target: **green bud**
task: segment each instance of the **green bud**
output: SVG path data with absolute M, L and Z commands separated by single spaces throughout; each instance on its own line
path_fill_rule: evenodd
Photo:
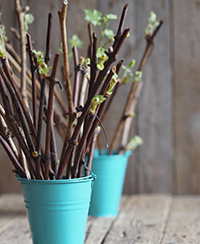
M 103 62 L 102 64 L 101 61 L 97 63 L 97 67 L 99 70 L 103 70 L 104 68 Z
M 136 135 L 136 136 L 133 137 L 135 138 L 132 138 L 125 148 L 127 149 L 125 150 L 130 150 L 131 151 L 138 147 L 138 146 L 143 144 L 143 142 L 142 138 Z
M 106 23 L 107 19 L 107 18 L 108 17 L 104 16 L 101 21 L 103 22 L 101 23 Z
M 150 15 L 148 20 L 150 23 L 154 23 L 156 21 L 157 15 L 152 11 L 151 10 Z
M 112 94 L 112 92 L 111 92 L 116 84 L 118 80 L 117 81 L 118 77 L 118 76 L 115 72 L 114 74 L 109 85 L 109 87 L 106 93 L 106 96 L 108 96 Z
M 145 33 L 147 35 L 152 35 L 152 34 L 154 30 L 159 24 L 159 22 L 157 22 L 156 18 L 157 18 L 156 14 L 152 11 L 151 10 L 150 15 L 148 21 L 147 28 L 146 26 Z
M 90 63 L 90 58 L 86 58 L 85 62 L 85 66 L 88 66 Z
M 79 58 L 79 64 L 82 65 L 83 65 L 83 64 L 85 60 L 82 56 Z
M 135 75 L 134 81 L 138 81 L 137 82 L 141 80 L 142 78 L 142 72 L 141 71 L 137 71 L 136 70 Z
M 103 95 L 95 95 L 97 96 L 93 97 L 91 101 L 92 105 L 96 105 L 96 106 L 101 103 L 106 99 Z
M 38 66 L 41 65 L 42 62 L 44 62 L 44 60 L 43 56 L 44 52 L 40 51 L 32 50 L 33 53 L 37 55 L 37 64 Z
M 137 61 L 133 59 L 129 64 L 128 67 L 131 68 L 135 66 L 136 62 Z
M 2 41 L 0 41 L 0 58 L 5 58 L 5 52 L 4 45 Z
M 105 100 L 107 99 L 102 95 L 96 95 L 96 96 L 92 98 L 91 103 L 92 107 L 90 109 L 91 114 L 93 114 L 94 116 L 96 108 L 96 107 Z

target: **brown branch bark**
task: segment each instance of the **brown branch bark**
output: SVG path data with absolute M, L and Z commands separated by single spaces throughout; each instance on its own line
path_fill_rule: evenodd
M 112 152 L 115 146 L 120 135 L 127 117 L 128 111 L 130 107 L 132 101 L 137 88 L 138 82 L 134 82 L 129 93 L 122 115 L 116 129 L 112 140 L 110 145 L 108 154 L 112 154 Z M 138 68 L 137 70 L 140 71 L 142 71 L 149 55 L 153 44 L 153 41 L 155 37 L 158 32 L 164 21 L 165 20 L 161 20 L 159 24 L 151 36 L 147 36 L 145 37 L 147 42 L 146 47 L 144 51 L 143 55 Z
M 35 163 L 31 155 L 30 151 L 29 151 L 25 142 L 22 136 L 14 118 L 10 105 L 9 100 L 3 79 L 2 79 L 0 75 L 0 89 L 3 102 L 6 114 L 7 121 L 8 121 L 12 129 L 12 131 L 24 153 L 25 154 L 31 170 L 32 174 L 38 178 L 36 174 L 35 165 Z
M 23 100 L 20 92 L 18 88 L 12 75 L 12 71 L 10 70 L 6 59 L 1 59 L 3 67 L 3 69 L 14 90 L 16 94 L 22 108 L 25 116 L 27 120 L 27 122 L 29 126 L 30 131 L 34 138 L 36 138 L 36 131 L 31 117 L 29 108 L 26 105 Z
M 26 105 L 28 106 L 28 103 L 26 93 L 26 46 L 25 41 L 24 24 L 24 17 L 25 13 L 29 10 L 29 7 L 27 6 L 24 8 L 22 8 L 20 4 L 20 0 L 15 0 L 15 2 L 16 10 L 19 22 L 20 43 L 21 55 L 21 68 L 22 66 L 21 75 L 21 85 L 20 90 Z
M 4 149 L 8 155 L 12 163 L 15 168 L 15 171 L 20 177 L 25 178 L 26 178 L 26 176 L 24 170 L 18 161 L 18 160 L 9 145 L 0 133 L 0 142 L 4 148 Z
M 67 97 L 68 101 L 68 110 L 69 108 L 68 115 L 69 118 L 67 130 L 65 138 L 65 142 L 64 145 L 68 144 L 67 143 L 67 140 L 71 137 L 71 133 L 73 125 L 73 123 L 75 119 L 75 111 L 73 102 L 73 98 L 71 85 L 70 78 L 69 66 L 68 55 L 67 39 L 66 22 L 67 10 L 68 6 L 68 2 L 67 0 L 63 0 L 62 10 L 58 12 L 59 17 L 60 21 L 61 30 L 62 44 L 63 53 L 64 69 L 64 76 L 66 84 Z
M 51 74 L 48 78 L 50 84 L 49 87 L 49 93 L 48 104 L 47 115 L 46 134 L 45 153 L 45 179 L 48 179 L 50 166 L 51 150 L 50 151 L 51 139 L 51 130 L 53 122 L 53 110 L 54 92 L 54 87 L 56 83 L 58 83 L 56 76 L 58 65 L 59 60 L 60 56 L 59 54 L 56 54 L 54 61 L 52 72 Z
M 108 71 L 112 63 L 116 61 L 117 55 L 122 45 L 128 34 L 130 29 L 128 28 L 126 29 L 125 29 L 122 35 L 113 52 L 107 53 L 108 57 L 108 59 L 104 64 L 104 68 L 99 74 L 94 84 L 86 102 L 81 115 L 78 119 L 78 121 L 73 133 L 73 134 L 69 141 L 68 146 L 65 151 L 64 154 L 63 158 L 61 159 L 58 171 L 57 177 L 55 178 L 60 179 L 61 179 L 64 169 L 67 164 L 70 155 L 72 150 L 77 144 L 77 140 L 81 126 L 88 113 L 91 101 L 91 100 L 95 95 L 102 82 Z
M 36 84 L 36 73 L 37 69 L 34 60 L 34 58 L 32 50 L 33 50 L 32 46 L 32 42 L 31 37 L 27 32 L 27 43 L 29 55 L 30 67 L 31 71 L 32 85 L 32 101 L 33 117 L 34 125 L 37 131 L 37 101 Z
M 81 71 L 79 63 L 78 55 L 78 51 L 76 47 L 76 46 L 73 47 L 73 51 L 74 67 L 74 83 L 73 98 L 73 102 L 75 109 L 78 105 L 78 99 L 80 83 L 80 77 Z
M 119 151 L 119 154 L 124 154 L 125 152 L 125 146 L 127 145 L 129 134 L 130 129 L 133 118 L 133 116 L 127 116 L 126 121 L 125 121 L 123 130 L 122 135 L 121 143 Z M 129 115 L 134 114 L 135 110 L 135 108 L 140 97 L 140 95 L 143 85 L 143 81 L 140 81 L 138 84 L 135 94 L 134 98 L 130 106 L 130 108 L 128 114 Z
M 115 42 L 114 40 L 113 48 L 115 48 L 122 34 L 124 24 L 128 8 L 129 4 L 126 4 L 123 9 L 122 12 L 120 19 L 120 20 L 117 33 L 115 37 L 114 36 Z

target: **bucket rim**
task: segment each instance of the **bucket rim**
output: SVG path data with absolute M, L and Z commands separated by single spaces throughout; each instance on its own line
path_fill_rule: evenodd
M 101 158 L 116 157 L 127 157 L 131 155 L 133 153 L 129 150 L 125 151 L 125 153 L 123 154 L 118 154 L 117 151 L 114 151 L 113 154 L 109 155 L 105 153 L 108 152 L 108 149 L 102 149 L 103 154 L 101 156 L 98 151 L 99 151 L 99 150 L 95 148 L 95 152 L 93 158 L 99 158 L 103 159 Z
M 88 176 L 80 177 L 79 178 L 67 179 L 63 179 L 47 180 L 30 179 L 20 177 L 17 173 L 15 176 L 17 179 L 19 181 L 23 183 L 29 183 L 38 184 L 36 183 L 45 184 L 68 184 L 77 182 L 81 182 L 94 181 L 96 180 L 96 175 L 92 173 Z

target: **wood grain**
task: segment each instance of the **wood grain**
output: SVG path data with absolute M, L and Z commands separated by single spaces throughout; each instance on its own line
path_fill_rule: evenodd
M 172 206 L 171 212 L 168 223 L 167 224 L 166 232 L 162 243 L 164 244 L 173 243 L 179 244 L 180 243 L 200 243 L 199 229 L 200 227 L 200 200 L 199 196 L 180 196 L 175 198 L 174 198 Z
M 176 168 L 176 192 L 180 194 L 187 192 L 188 193 L 200 193 L 199 177 L 200 169 L 199 146 L 200 128 L 199 124 L 200 118 L 200 95 L 199 97 L 200 85 L 199 81 L 200 73 L 199 67 L 200 59 L 200 46 L 197 40 L 200 38 L 200 29 L 197 23 L 199 23 L 200 19 L 199 13 L 200 7 L 199 1 L 195 0 L 189 1 L 183 1 L 184 8 L 181 8 L 177 1 L 173 1 L 174 17 L 174 67 L 175 81 L 174 85 L 175 93 L 174 99 L 175 123 L 175 140 L 176 152 L 175 156 Z M 184 15 L 187 18 L 183 18 Z
M 138 192 L 173 192 L 173 173 L 174 169 L 173 160 L 173 116 L 173 86 L 171 60 L 172 56 L 171 21 L 171 8 L 170 1 L 136 1 L 136 12 L 135 19 L 137 36 L 141 35 L 141 31 L 146 28 L 147 19 L 150 11 L 154 11 L 157 15 L 158 20 L 165 18 L 165 22 L 155 39 L 153 51 L 144 70 L 143 78 L 144 84 L 140 100 L 138 104 L 138 109 L 136 117 L 137 123 L 137 133 L 143 138 L 144 144 L 138 148 L 137 166 L 137 170 L 136 174 L 138 178 Z M 136 47 L 137 53 L 137 57 L 141 57 L 142 52 L 144 49 L 145 42 L 141 41 L 141 39 L 137 39 Z
M 122 244 L 127 243 L 158 243 L 162 237 L 164 233 L 165 225 L 162 224 L 167 222 L 165 220 L 169 214 L 166 215 L 166 208 L 169 212 L 170 209 L 171 197 L 155 195 L 151 198 L 150 195 L 142 195 L 140 196 L 131 196 L 122 208 L 118 217 L 115 221 L 111 229 L 104 242 L 105 244 L 112 243 L 118 243 Z
M 88 217 L 85 239 L 85 244 L 133 244 L 159 244 L 200 243 L 200 237 L 199 233 L 200 223 L 200 196 L 190 195 L 175 196 L 164 194 L 147 194 L 145 195 L 135 195 L 123 196 L 121 203 L 121 207 L 118 216 L 114 218 L 102 218 Z M 11 195 L 9 194 L 4 194 L 0 196 L 0 240 L 2 244 L 31 244 L 30 232 L 29 229 L 27 216 L 21 211 L 24 210 L 23 196 L 18 194 Z

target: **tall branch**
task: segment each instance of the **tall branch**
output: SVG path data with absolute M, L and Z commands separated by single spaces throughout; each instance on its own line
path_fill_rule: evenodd
M 68 54 L 67 39 L 66 22 L 67 10 L 68 6 L 68 2 L 67 0 L 63 0 L 62 10 L 58 12 L 59 17 L 60 21 L 61 30 L 62 42 L 63 55 L 64 69 L 64 76 L 66 84 L 66 88 L 68 101 L 68 110 L 69 108 L 68 115 L 69 118 L 68 125 L 65 139 L 65 143 L 71 136 L 71 132 L 75 118 L 75 111 L 73 102 L 72 87 L 71 89 L 70 74 L 69 67 Z
M 122 115 L 115 131 L 115 133 L 111 142 L 111 144 L 109 148 L 109 154 L 111 154 L 117 142 L 122 130 L 127 117 L 128 112 L 132 101 L 138 85 L 138 82 L 133 82 L 132 86 L 127 99 Z M 165 20 L 161 20 L 159 24 L 154 31 L 152 35 L 149 35 L 145 36 L 147 43 L 141 60 L 139 66 L 137 70 L 140 71 L 142 71 L 145 64 L 150 53 L 153 43 L 153 41 L 155 37 L 158 32 L 164 21 Z
M 50 77 L 46 78 L 48 79 L 50 84 L 49 87 L 49 93 L 48 104 L 47 115 L 46 134 L 45 154 L 45 179 L 48 179 L 50 166 L 50 160 L 51 154 L 50 154 L 51 136 L 51 130 L 53 122 L 53 110 L 54 92 L 54 87 L 57 82 L 58 84 L 58 82 L 56 78 L 56 74 L 58 66 L 58 64 L 60 56 L 59 54 L 56 54 L 54 61 L 52 72 L 50 76 Z
M 21 73 L 21 86 L 20 90 L 24 100 L 27 106 L 28 104 L 28 103 L 26 95 L 26 46 L 25 41 L 24 24 L 24 18 L 25 14 L 29 9 L 29 7 L 27 6 L 24 8 L 22 8 L 20 4 L 20 0 L 15 0 L 16 9 L 19 22 L 20 41 L 21 57 L 21 64 L 22 68 Z
M 33 117 L 34 125 L 37 131 L 37 101 L 36 84 L 36 73 L 37 69 L 34 60 L 34 58 L 32 50 L 33 50 L 32 46 L 32 42 L 31 37 L 28 33 L 26 34 L 27 38 L 27 43 L 29 55 L 30 67 L 31 71 L 32 83 L 32 101 Z

